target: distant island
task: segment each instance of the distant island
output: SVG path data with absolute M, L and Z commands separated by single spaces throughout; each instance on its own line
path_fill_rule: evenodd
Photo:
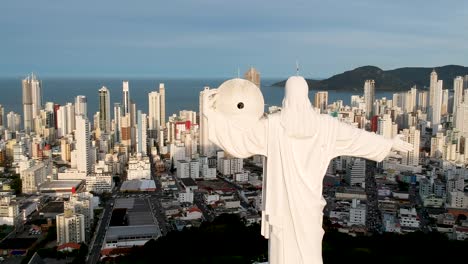
M 415 85 L 420 89 L 429 86 L 430 74 L 434 68 L 438 75 L 438 79 L 444 81 L 443 85 L 445 89 L 453 89 L 453 79 L 458 76 L 463 76 L 468 75 L 468 67 L 456 65 L 448 65 L 439 67 L 407 67 L 390 70 L 383 70 L 375 66 L 365 66 L 361 67 L 335 75 L 327 79 L 320 80 L 306 79 L 310 89 L 319 90 L 355 91 L 363 90 L 365 80 L 370 79 L 375 80 L 376 86 L 376 90 L 383 91 L 403 91 L 408 90 Z M 284 87 L 286 80 L 273 84 L 272 86 Z

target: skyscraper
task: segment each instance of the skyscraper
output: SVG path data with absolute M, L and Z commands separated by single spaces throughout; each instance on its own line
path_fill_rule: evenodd
M 327 108 L 328 104 L 328 91 L 318 91 L 315 95 L 314 106 L 319 109 L 321 113 L 324 113 Z
M 443 84 L 442 80 L 439 80 L 436 86 L 433 91 L 433 101 L 432 110 L 431 121 L 433 126 L 436 126 L 440 124 L 441 119 L 442 101 L 443 93 L 442 88 Z
M 208 96 L 211 90 L 214 90 L 207 87 L 205 87 L 203 91 L 200 92 L 199 101 L 199 108 L 200 132 L 199 136 L 200 144 L 199 143 L 200 149 L 200 154 L 206 156 L 214 156 L 215 154 L 215 148 L 213 144 L 208 138 L 208 121 L 203 112 L 204 104 L 208 102 Z
M 120 142 L 121 138 L 121 125 L 122 111 L 122 107 L 120 103 L 114 103 L 114 130 L 115 142 Z
M 18 114 L 14 112 L 9 112 L 7 115 L 7 129 L 13 132 L 19 131 L 21 126 L 21 116 Z
M 75 130 L 75 108 L 73 104 L 71 103 L 67 103 L 66 105 L 62 106 L 59 107 L 57 111 L 57 135 L 59 138 L 65 135 L 70 134 Z
M 162 127 L 165 128 L 166 126 L 166 119 L 165 100 L 165 88 L 164 83 L 160 83 L 159 87 L 160 101 L 160 122 Z
M 108 89 L 104 86 L 103 87 L 99 89 L 99 113 L 100 117 L 99 120 L 100 120 L 99 125 L 101 132 L 110 132 L 111 128 L 110 105 L 110 94 Z
M 22 98 L 23 106 L 24 128 L 25 132 L 29 134 L 33 128 L 33 122 L 34 118 L 38 115 L 41 108 L 41 88 L 40 81 L 36 79 L 36 75 L 32 74 L 26 78 L 22 80 Z
M 449 94 L 448 89 L 443 89 L 442 92 L 442 97 L 441 112 L 441 116 L 444 116 L 448 114 L 449 98 Z
M 86 96 L 82 95 L 78 95 L 75 99 L 75 115 L 83 115 L 87 117 L 87 100 Z
M 131 144 L 131 133 L 130 120 L 130 116 L 128 115 L 124 115 L 121 119 L 121 129 L 120 142 L 124 145 L 130 150 Z
M 136 137 L 137 145 L 137 153 L 142 153 L 140 154 L 146 155 L 147 151 L 146 149 L 147 143 L 147 115 L 142 113 L 141 110 L 138 110 L 137 119 L 137 139 Z
M 421 110 L 423 112 L 427 112 L 428 94 L 428 92 L 426 91 L 419 91 L 418 96 L 418 101 L 417 105 L 419 110 Z
M 455 120 L 456 118 L 456 114 L 458 105 L 460 105 L 463 101 L 463 85 L 464 81 L 463 77 L 459 76 L 458 76 L 454 79 L 454 83 L 453 87 L 454 91 L 453 102 L 453 114 Z
M 260 88 L 261 82 L 260 74 L 254 67 L 250 67 L 248 71 L 244 74 L 244 77 L 245 79 L 250 81 L 256 85 Z
M 388 114 L 384 114 L 383 116 L 378 119 L 377 134 L 381 135 L 386 138 L 389 139 L 393 138 L 392 124 L 392 120 L 390 115 Z
M 76 115 L 76 126 L 75 135 L 76 145 L 75 143 L 76 151 L 77 169 L 81 172 L 86 172 L 86 174 L 91 173 L 92 165 L 90 151 L 90 131 L 89 122 L 86 116 L 82 115 Z
M 123 114 L 124 116 L 130 113 L 130 96 L 129 85 L 128 81 L 123 81 Z
M 149 106 L 148 113 L 149 119 L 148 126 L 150 130 L 157 130 L 159 129 L 161 125 L 160 120 L 161 115 L 160 112 L 161 108 L 160 103 L 160 95 L 157 91 L 153 91 L 148 94 Z
M 406 93 L 405 102 L 405 111 L 408 112 L 414 112 L 416 111 L 416 107 L 417 91 L 416 86 L 414 86 Z
M 375 81 L 373 80 L 366 80 L 364 86 L 364 99 L 366 106 L 366 115 L 367 119 L 371 119 L 369 118 L 372 117 L 373 113 L 373 104 L 375 100 Z
M 457 109 L 457 113 L 455 121 L 455 128 L 457 128 L 460 132 L 463 137 L 467 138 L 468 136 L 468 102 L 462 102 L 464 103 L 458 105 Z M 466 149 L 465 152 L 466 154 Z
M 437 87 L 438 80 L 438 76 L 434 68 L 433 71 L 431 73 L 430 78 L 429 103 L 429 107 L 432 107 L 434 103 L 435 90 Z
M 412 126 L 408 129 L 404 129 L 403 132 L 404 137 L 405 135 L 405 140 L 413 146 L 413 150 L 409 152 L 405 153 L 401 153 L 403 157 L 402 162 L 405 165 L 418 166 L 419 164 L 419 158 L 420 136 L 420 131 L 418 130 L 413 126 Z
M 4 127 L 5 126 L 4 121 L 4 108 L 0 103 L 0 128 Z

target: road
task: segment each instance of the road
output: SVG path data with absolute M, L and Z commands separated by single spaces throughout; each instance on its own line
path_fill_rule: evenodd
M 103 243 L 106 231 L 110 221 L 112 209 L 114 201 L 113 197 L 105 204 L 103 215 L 98 225 L 98 228 L 96 233 L 95 231 L 95 236 L 92 245 L 89 250 L 89 255 L 87 260 L 87 264 L 97 264 L 100 258 L 100 251 L 102 247 L 102 243 Z
M 377 233 L 381 233 L 383 230 L 382 220 L 382 216 L 380 210 L 378 206 L 378 193 L 375 178 L 376 167 L 376 163 L 368 160 L 366 162 L 365 191 L 367 196 L 367 198 L 366 226 L 369 232 Z

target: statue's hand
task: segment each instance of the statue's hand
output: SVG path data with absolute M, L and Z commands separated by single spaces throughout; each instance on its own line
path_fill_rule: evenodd
M 392 139 L 393 141 L 392 149 L 396 151 L 404 152 L 408 152 L 413 151 L 413 145 L 403 140 L 404 136 L 405 135 L 397 135 Z
M 214 113 L 215 109 L 216 98 L 218 94 L 217 95 L 217 90 L 210 90 L 208 93 L 207 97 L 206 95 L 207 101 L 208 102 L 204 102 L 203 111 L 205 117 L 208 118 L 209 118 L 210 115 Z

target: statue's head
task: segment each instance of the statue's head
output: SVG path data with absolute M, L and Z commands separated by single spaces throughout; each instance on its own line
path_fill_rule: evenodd
M 259 88 L 253 83 L 247 80 L 236 78 L 224 82 L 219 87 L 217 93 L 215 107 L 217 111 L 225 117 L 233 121 L 243 128 L 248 128 L 262 117 L 264 112 L 264 101 L 263 96 Z

